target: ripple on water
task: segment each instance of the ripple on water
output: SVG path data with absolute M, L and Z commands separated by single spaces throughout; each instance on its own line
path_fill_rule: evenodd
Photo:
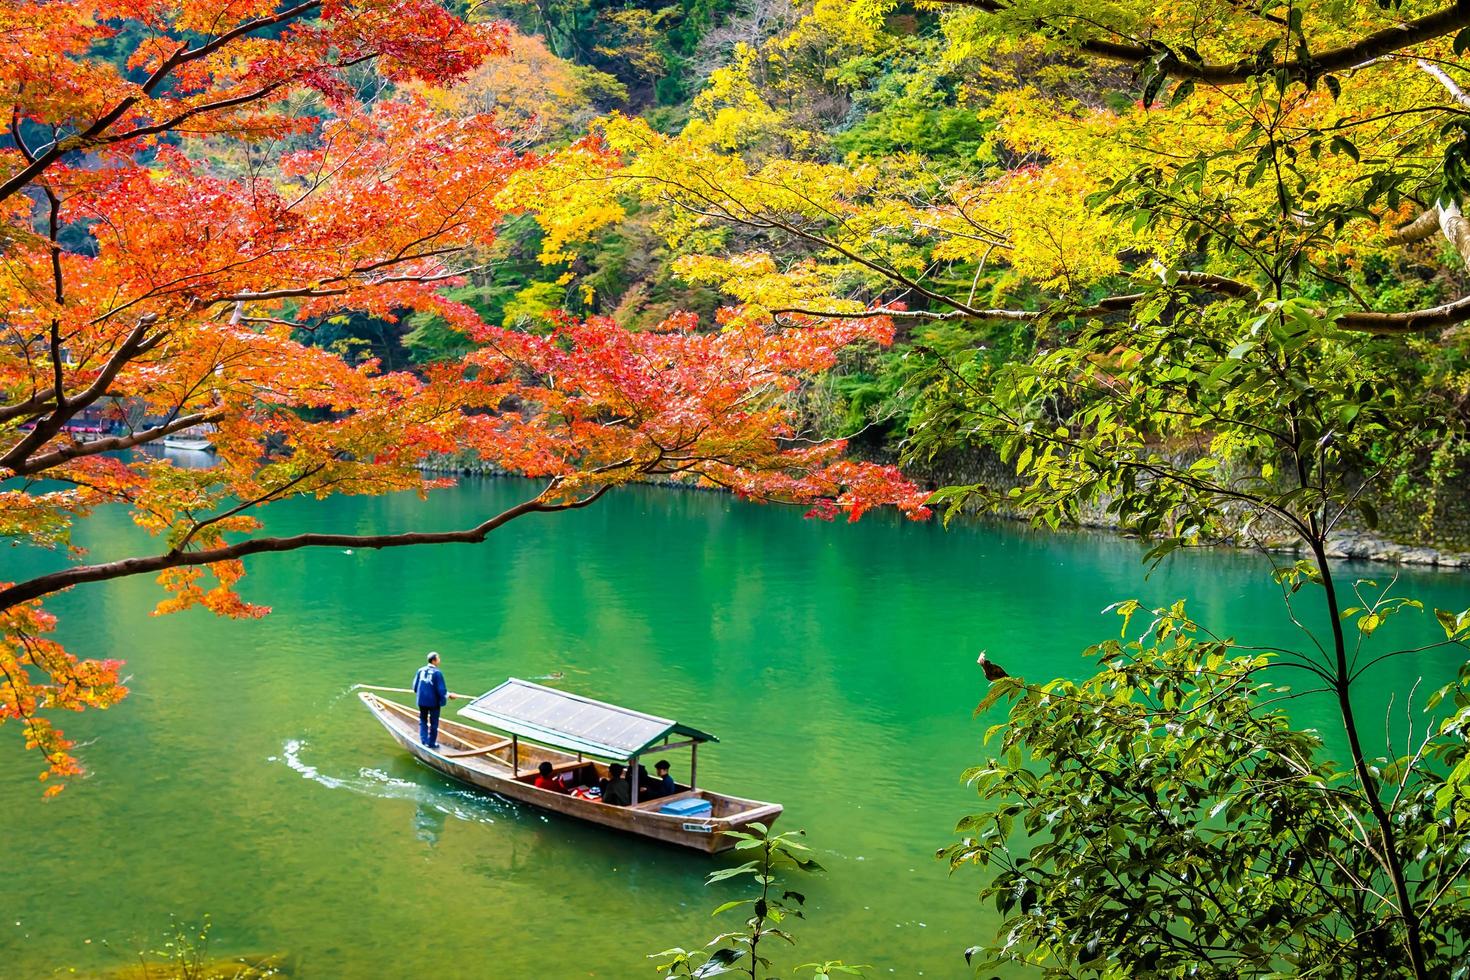
M 404 800 L 431 807 L 457 819 L 472 823 L 493 824 L 498 816 L 503 815 L 507 805 L 490 796 L 463 789 L 437 787 L 395 777 L 377 768 L 365 767 L 358 769 L 356 775 L 335 776 L 324 772 L 301 757 L 310 743 L 305 739 L 286 739 L 279 756 L 270 756 L 267 762 L 282 763 L 305 778 L 331 789 L 341 789 L 362 795 L 387 800 Z

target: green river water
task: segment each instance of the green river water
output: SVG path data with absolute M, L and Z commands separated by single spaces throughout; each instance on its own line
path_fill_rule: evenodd
M 1079 651 L 1118 628 L 1103 606 L 1133 595 L 1155 603 L 1185 595 L 1199 618 L 1256 643 L 1293 637 L 1260 557 L 1219 550 L 1182 554 L 1145 582 L 1138 543 L 1105 535 L 1036 533 L 1015 525 L 916 525 L 882 514 L 855 525 L 829 524 L 711 494 L 632 487 L 582 512 L 534 516 L 509 524 L 482 546 L 381 552 L 308 551 L 251 560 L 244 595 L 276 609 L 262 621 L 220 621 L 200 611 L 152 619 L 159 590 L 147 577 L 85 587 L 50 602 L 73 653 L 126 658 L 133 694 L 115 709 L 62 718 L 92 774 L 45 802 L 17 726 L 0 727 L 0 820 L 15 864 L 0 875 L 0 977 L 40 977 L 117 965 L 160 935 L 170 918 L 213 917 L 215 951 L 291 953 L 296 977 L 653 977 L 648 952 L 701 943 L 720 929 L 708 910 L 737 891 L 702 883 L 710 868 L 729 863 L 607 833 L 472 792 L 410 762 L 347 691 L 355 681 L 405 686 L 428 648 L 441 650 L 452 690 L 478 693 L 510 675 L 533 678 L 702 726 L 724 740 L 700 754 L 702 784 L 786 804 L 783 829 L 805 828 L 827 873 L 800 882 L 812 910 L 791 963 L 834 957 L 872 965 L 871 976 L 967 976 L 962 954 L 995 920 L 977 901 L 980 872 L 951 876 L 933 856 L 974 800 L 957 775 L 981 758 L 977 651 L 1032 679 L 1088 672 Z M 469 526 L 528 492 L 522 482 L 490 479 L 430 495 L 278 504 L 268 516 L 273 533 L 319 528 L 353 532 Z M 1455 658 L 1442 654 L 1385 666 L 1363 695 L 1363 709 L 1379 713 L 1424 674 L 1428 685 L 1450 677 Z M 95 559 L 145 552 L 148 540 L 119 513 L 102 513 L 84 531 Z M 1404 573 L 1400 582 L 1434 606 L 1470 605 L 1470 582 L 1460 573 Z M 18 579 L 59 563 L 59 555 L 13 550 L 0 566 L 0 579 Z M 1304 699 L 1292 709 L 1303 724 L 1331 725 L 1329 706 Z M 688 754 L 672 753 L 676 777 L 684 777 Z

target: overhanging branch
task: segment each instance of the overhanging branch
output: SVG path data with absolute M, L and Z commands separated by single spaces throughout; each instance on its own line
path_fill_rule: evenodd
M 224 546 L 196 551 L 183 551 L 70 568 L 40 576 L 0 590 L 0 609 L 6 609 L 76 585 L 162 571 L 179 567 L 193 567 L 234 560 L 256 554 L 290 551 L 313 547 L 363 548 L 374 549 L 450 543 L 475 544 L 483 542 L 490 533 L 510 521 L 528 514 L 576 509 L 590 505 L 611 489 L 612 484 L 605 484 L 587 496 L 563 503 L 548 503 L 544 497 L 556 486 L 554 481 L 548 491 L 508 509 L 473 527 L 455 531 L 365 535 L 318 533 L 314 532 L 285 537 L 256 538 Z
M 1029 322 L 1125 314 L 1151 293 L 1139 292 L 1108 297 L 1086 305 L 1055 304 L 1042 310 L 958 308 L 943 312 L 874 307 L 856 311 L 836 311 L 797 307 L 780 308 L 769 311 L 776 317 L 795 315 L 826 319 L 852 319 L 884 316 L 897 320 L 929 322 L 981 322 L 989 320 Z M 1337 315 L 1333 323 L 1341 329 L 1380 335 L 1405 335 L 1453 326 L 1470 321 L 1470 295 L 1436 307 L 1397 313 L 1354 311 Z M 1176 283 L 1237 298 L 1249 298 L 1258 295 L 1254 288 L 1240 281 L 1204 273 L 1180 273 Z
M 13 468 L 15 475 L 33 475 L 78 458 L 131 448 L 159 439 L 194 426 L 216 422 L 224 418 L 225 413 L 221 411 L 211 411 L 182 416 L 168 423 L 124 436 L 110 437 L 89 442 L 69 445 L 45 454 L 23 461 Z
M 435 283 L 458 278 L 479 270 L 482 266 L 422 275 L 387 276 L 365 281 L 362 285 L 330 288 L 302 287 L 292 287 L 256 292 L 241 292 L 217 297 L 207 301 L 210 305 L 229 302 L 238 303 L 263 302 L 295 298 L 319 298 L 339 296 L 386 284 L 405 283 Z M 380 266 L 388 263 L 376 263 Z M 336 277 L 340 280 L 346 277 Z
M 1336 320 L 1337 326 L 1351 330 L 1386 335 L 1421 333 L 1434 329 L 1453 326 L 1470 321 L 1470 295 L 1436 307 L 1400 313 L 1355 312 L 1342 314 Z
M 1159 73 L 1180 79 L 1191 79 L 1218 85 L 1241 84 L 1255 77 L 1281 72 L 1291 79 L 1315 78 L 1327 73 L 1347 70 L 1394 53 L 1447 35 L 1470 25 L 1470 2 L 1457 0 L 1450 5 L 1425 16 L 1367 34 L 1351 43 L 1302 58 L 1260 63 L 1253 59 L 1241 59 L 1230 63 L 1210 64 L 1189 60 L 1157 42 L 1146 44 L 1130 39 L 1118 41 L 1100 37 L 1085 38 L 1071 42 L 1084 52 L 1109 60 L 1133 64 L 1155 61 Z M 1003 0 L 930 0 L 935 5 L 963 6 L 991 13 L 1003 13 L 1012 8 Z M 1056 26 L 1042 16 L 1034 22 L 1038 30 Z
M 141 83 L 138 95 L 130 95 L 120 100 L 84 130 L 65 140 L 58 139 L 37 153 L 28 165 L 0 184 L 0 200 L 4 200 L 23 189 L 70 150 L 87 148 L 101 142 L 116 141 L 104 138 L 104 134 L 116 123 L 143 97 L 149 96 L 179 67 L 206 57 L 231 41 L 257 30 L 267 29 L 304 16 L 320 7 L 320 0 L 309 0 L 271 15 L 244 22 L 233 29 L 191 49 L 185 42 Z
M 1440 230 L 1439 209 L 1435 207 L 1427 210 L 1410 222 L 1396 228 L 1384 236 L 1384 241 L 1391 245 L 1405 245 L 1420 242 L 1432 236 Z
M 149 335 L 147 331 L 157 323 L 157 315 L 149 313 L 141 317 L 105 363 L 95 379 L 86 389 L 74 396 L 65 396 L 58 392 L 52 411 L 37 422 L 33 430 L 10 448 L 0 459 L 0 465 L 20 473 L 31 453 L 43 446 L 59 433 L 64 425 L 79 412 L 103 397 L 116 377 L 129 362 L 157 347 L 167 335 L 166 330 Z
M 955 309 L 945 312 L 903 310 L 881 307 L 849 312 L 835 312 L 792 307 L 772 310 L 773 316 L 800 315 L 829 319 L 847 319 L 886 316 L 894 319 L 937 322 L 999 320 L 1029 322 L 1050 319 L 1108 315 L 1126 312 L 1150 294 L 1140 292 L 1112 296 L 1084 305 L 1055 304 L 1043 310 L 1024 310 L 996 308 L 982 310 L 954 303 Z M 1257 290 L 1248 283 L 1212 273 L 1182 271 L 1174 274 L 1174 283 L 1180 286 L 1241 298 L 1257 296 Z

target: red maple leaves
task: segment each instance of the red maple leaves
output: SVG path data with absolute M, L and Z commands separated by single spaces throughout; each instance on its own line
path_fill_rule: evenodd
M 62 570 L 0 587 L 0 720 L 18 720 L 56 777 L 80 771 L 46 712 L 107 706 L 123 696 L 115 661 L 75 659 L 47 636 L 54 624 L 36 602 L 56 590 L 136 573 L 157 575 L 166 592 L 159 613 L 199 604 L 221 615 L 249 617 L 266 613 L 237 594 L 243 556 L 317 545 L 380 547 L 479 539 L 520 514 L 582 506 L 616 485 L 652 477 L 725 487 L 750 498 L 798 503 L 825 517 L 891 503 L 922 518 L 924 494 L 893 469 L 843 459 L 844 445 L 799 432 L 797 396 L 847 345 L 891 339 L 883 319 L 818 322 L 784 330 L 731 311 L 706 327 L 681 314 L 651 332 L 630 333 L 608 319 L 564 320 L 543 337 L 487 325 L 441 291 L 476 264 L 496 235 L 510 179 L 543 163 L 519 152 L 490 115 L 446 116 L 407 96 L 360 103 L 352 71 L 372 62 L 381 80 L 451 80 L 499 49 L 502 28 L 465 25 L 426 0 L 303 3 L 87 0 L 48 4 L 0 0 L 0 87 L 14 94 L 15 111 L 0 159 L 0 208 L 7 273 L 0 290 L 0 472 L 0 533 L 47 547 L 69 546 L 71 527 L 100 503 L 122 503 L 159 542 L 155 554 L 83 556 Z M 548 480 L 543 494 L 460 532 L 389 531 L 364 537 L 328 529 L 288 538 L 269 537 L 257 513 L 270 503 L 293 496 L 426 490 L 436 484 L 417 469 L 427 455 L 471 450 L 506 471 Z M 362 311 L 389 320 L 409 310 L 433 310 L 479 345 L 464 360 L 390 373 L 308 342 L 332 318 Z M 218 449 L 218 466 L 190 471 L 151 455 L 117 455 L 179 432 L 204 430 Z M 125 69 L 97 53 L 123 37 L 141 37 Z

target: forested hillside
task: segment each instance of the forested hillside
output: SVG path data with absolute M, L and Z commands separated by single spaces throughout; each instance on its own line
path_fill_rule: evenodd
M 1231 90 L 1158 69 L 1164 40 L 1148 58 L 1091 56 L 1061 28 L 1018 29 L 976 5 L 877 6 L 825 0 L 810 4 L 754 0 L 736 3 L 468 5 L 471 19 L 505 18 L 516 26 L 510 59 L 491 61 L 466 82 L 425 96 L 451 109 L 497 107 L 553 165 L 523 192 L 529 212 L 511 218 L 483 269 L 448 293 L 494 323 L 541 330 L 555 312 L 608 315 L 637 330 L 684 309 L 710 320 L 722 304 L 739 303 L 793 323 L 806 313 L 879 311 L 896 317 L 899 333 L 892 349 L 846 352 L 840 370 L 804 394 L 807 416 L 824 434 L 853 436 L 865 454 L 898 458 L 942 484 L 970 474 L 994 453 L 987 443 L 922 426 L 927 417 L 953 418 L 953 380 L 1025 359 L 1086 326 L 1085 314 L 1116 313 L 1141 280 L 1167 281 L 1168 295 L 1149 290 L 1153 305 L 1255 294 L 1260 264 L 1231 243 L 1230 221 L 1259 244 L 1282 230 L 1271 213 L 1296 214 L 1293 256 L 1305 295 L 1385 315 L 1432 308 L 1466 293 L 1470 234 L 1462 218 L 1434 210 L 1442 157 L 1464 115 L 1459 85 L 1434 64 L 1403 60 L 1372 78 L 1319 72 L 1263 126 Z M 360 318 L 318 333 L 317 342 L 356 344 L 390 364 L 427 362 L 466 350 L 469 342 L 431 315 L 394 323 Z M 1368 328 L 1403 335 L 1386 360 L 1460 405 L 1466 392 L 1466 345 L 1451 315 L 1431 329 Z M 1292 28 L 1274 8 L 1232 19 L 1232 35 L 1181 24 L 1195 44 L 1179 51 L 1266 54 L 1289 41 Z M 1214 167 L 1229 185 L 1178 203 L 1171 218 L 1148 208 Z M 1307 23 L 1313 44 L 1327 44 L 1345 25 Z M 1291 179 L 1262 179 L 1283 160 Z
M 445 99 L 495 103 L 520 120 L 529 108 L 538 115 L 538 149 L 558 148 L 608 126 L 638 126 L 756 166 L 770 160 L 862 167 L 864 180 L 893 181 L 894 193 L 926 195 L 953 181 L 980 180 L 1014 163 L 1012 151 L 995 139 L 998 93 L 1020 87 L 1025 58 L 1004 78 L 975 58 L 954 58 L 938 12 L 902 13 L 863 22 L 844 3 L 824 2 L 812 7 L 762 0 L 752 3 L 641 5 L 525 4 L 475 7 L 474 16 L 509 18 L 524 35 L 515 41 L 514 68 L 494 64 Z M 877 300 L 892 293 L 890 282 L 848 264 L 839 272 L 818 242 L 758 225 L 692 219 L 665 196 L 623 188 L 617 194 L 578 193 L 552 222 L 515 221 L 502 240 L 503 250 L 473 285 L 452 292 L 492 321 L 532 327 L 554 311 L 610 315 L 634 329 L 655 324 L 674 310 L 690 310 L 710 319 L 719 305 L 750 299 L 750 291 L 703 257 L 760 250 L 773 230 L 786 250 L 783 264 L 822 264 L 824 276 L 840 274 L 842 295 Z M 808 412 L 827 434 L 859 435 L 868 452 L 894 456 L 918 390 L 906 358 L 911 342 L 972 344 L 944 329 L 907 330 L 891 351 L 853 354 L 822 390 L 809 392 Z M 985 263 L 981 254 L 933 254 L 921 243 L 902 262 L 923 261 L 934 281 L 975 298 L 997 295 L 1015 284 L 999 262 Z M 463 344 L 438 321 L 419 319 L 397 331 L 362 323 L 349 329 L 379 355 L 427 362 Z M 522 72 L 554 79 L 555 105 L 543 91 L 534 107 L 512 78 Z M 1005 327 L 989 331 L 987 345 L 1001 352 L 1028 344 L 1028 330 Z M 1126 102 L 1129 97 L 1098 82 L 1099 99 Z M 818 182 L 839 181 L 835 170 L 817 176 Z M 395 331 L 405 351 L 392 349 Z

